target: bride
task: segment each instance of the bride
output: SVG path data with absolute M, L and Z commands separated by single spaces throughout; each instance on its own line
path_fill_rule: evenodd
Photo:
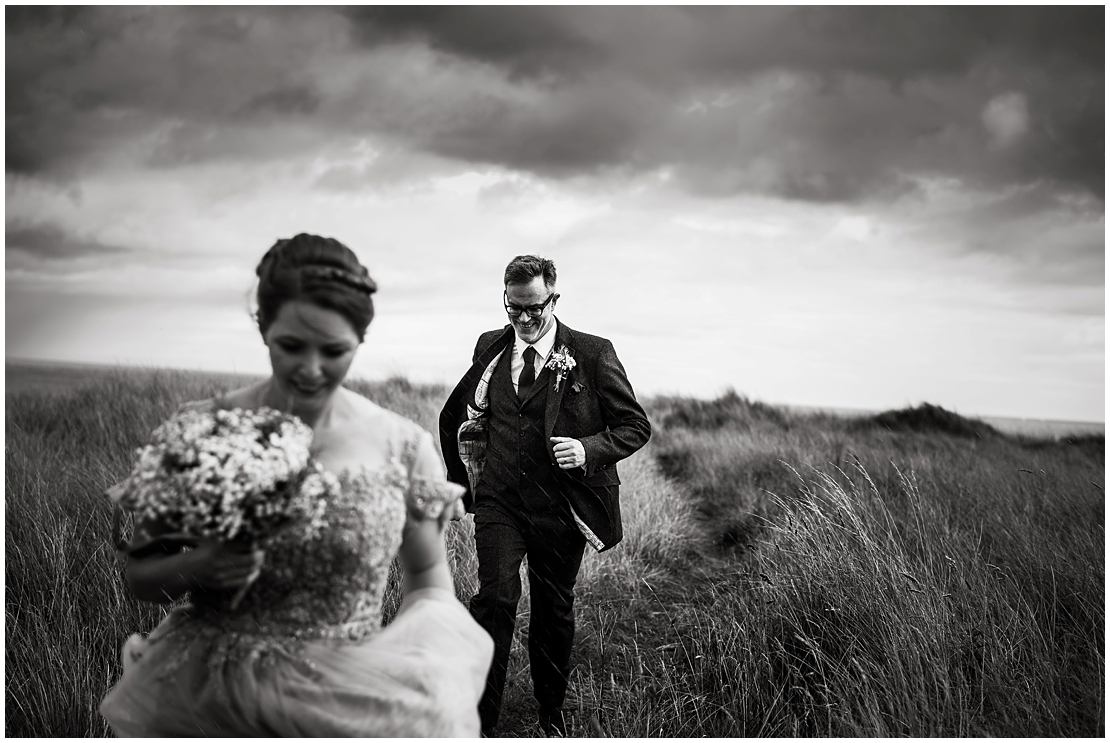
M 294 413 L 313 429 L 312 455 L 342 480 L 341 494 L 328 504 L 323 536 L 309 541 L 279 538 L 264 552 L 211 541 L 181 552 L 134 551 L 125 569 L 129 587 L 139 599 L 171 604 L 187 594 L 190 602 L 174 609 L 149 636 L 132 635 L 123 649 L 124 675 L 101 703 L 100 711 L 119 736 L 479 736 L 477 707 L 492 656 L 492 641 L 455 598 L 444 547 L 443 522 L 457 513 L 462 488 L 448 482 L 429 433 L 341 385 L 372 318 L 375 285 L 352 251 L 333 239 L 304 234 L 275 243 L 258 264 L 258 324 L 271 358 L 272 375 L 261 383 L 194 406 L 269 407 Z M 391 563 L 399 552 L 404 570 L 404 599 L 395 621 L 382 628 L 382 602 Z M 138 523 L 135 535 L 152 538 L 165 531 L 157 522 Z M 236 608 L 228 609 L 227 592 L 251 583 Z

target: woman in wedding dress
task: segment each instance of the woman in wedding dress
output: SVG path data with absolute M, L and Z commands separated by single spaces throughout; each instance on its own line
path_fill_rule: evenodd
M 311 539 L 285 528 L 265 552 L 212 541 L 184 551 L 140 550 L 128 556 L 127 581 L 134 594 L 142 600 L 172 603 L 188 594 L 189 603 L 174 609 L 149 636 L 132 635 L 123 649 L 124 674 L 99 707 L 118 736 L 479 736 L 477 708 L 492 655 L 492 641 L 455 598 L 444 547 L 443 522 L 461 512 L 461 487 L 447 482 L 430 434 L 413 423 L 340 386 L 372 318 L 375 285 L 352 251 L 335 240 L 303 234 L 276 243 L 258 264 L 258 325 L 271 357 L 272 375 L 262 383 L 193 405 L 253 409 L 265 406 L 294 413 L 313 429 L 312 456 L 341 479 L 341 493 L 326 504 L 324 529 Z M 394 621 L 382 628 L 382 602 L 391 563 L 399 553 L 404 570 L 404 601 Z M 147 521 L 136 526 L 136 540 L 158 538 L 160 524 Z M 228 593 L 250 583 L 235 609 L 229 609 Z

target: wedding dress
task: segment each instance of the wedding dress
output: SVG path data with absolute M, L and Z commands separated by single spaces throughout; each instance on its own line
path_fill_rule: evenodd
M 341 494 L 327 504 L 324 529 L 309 539 L 295 527 L 286 529 L 267 550 L 262 572 L 233 611 L 226 597 L 192 593 L 189 605 L 174 609 L 149 636 L 132 635 L 123 648 L 123 676 L 99 707 L 118 736 L 241 736 L 478 737 L 480 729 L 477 707 L 492 656 L 492 641 L 448 590 L 427 587 L 408 594 L 392 623 L 382 628 L 383 594 L 407 519 L 433 517 L 455 504 L 463 489 L 443 479 L 425 479 L 411 475 L 414 457 L 433 450 L 424 431 L 405 421 L 411 437 L 386 467 L 343 475 Z

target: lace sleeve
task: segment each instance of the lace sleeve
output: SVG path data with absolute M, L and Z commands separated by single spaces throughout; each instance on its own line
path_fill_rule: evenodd
M 409 481 L 405 496 L 409 517 L 420 520 L 440 518 L 447 509 L 449 517 L 454 515 L 455 510 L 462 507 L 461 498 L 466 489 L 460 485 L 447 481 L 443 462 L 435 448 L 431 435 L 427 432 L 422 430 L 406 447 L 405 463 L 409 472 Z

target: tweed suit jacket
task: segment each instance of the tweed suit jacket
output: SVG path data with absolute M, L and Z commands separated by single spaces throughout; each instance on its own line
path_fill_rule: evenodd
M 549 386 L 544 420 L 546 437 L 568 437 L 580 440 L 586 452 L 586 467 L 569 470 L 558 468 L 550 441 L 547 447 L 550 464 L 582 532 L 599 552 L 613 547 L 623 536 L 619 504 L 619 478 L 615 464 L 647 444 L 651 427 L 610 341 L 574 330 L 558 321 L 553 351 L 566 348 L 576 364 L 556 387 L 556 373 L 545 368 L 536 380 Z M 449 396 L 440 416 L 440 438 L 449 479 L 468 488 L 462 499 L 468 511 L 474 510 L 473 478 L 460 454 L 460 430 L 486 407 L 479 392 L 501 352 L 508 352 L 516 336 L 511 324 L 482 334 L 476 344 L 471 367 Z

